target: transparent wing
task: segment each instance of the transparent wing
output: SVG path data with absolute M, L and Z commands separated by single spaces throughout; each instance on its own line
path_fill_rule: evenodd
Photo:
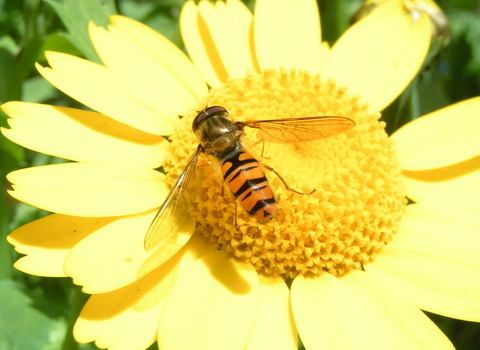
M 144 247 L 147 252 L 162 243 L 166 242 L 176 231 L 182 224 L 184 220 L 188 218 L 189 203 L 194 200 L 195 192 L 195 174 L 198 157 L 202 151 L 199 147 L 189 160 L 184 170 L 169 193 L 153 220 L 146 234 L 144 242 Z
M 324 116 L 320 117 L 291 118 L 271 120 L 257 120 L 238 122 L 236 124 L 239 129 L 243 129 L 244 126 L 258 129 L 257 137 L 266 141 L 277 143 L 293 143 L 328 138 L 347 131 L 355 126 L 355 122 L 349 118 L 337 116 Z

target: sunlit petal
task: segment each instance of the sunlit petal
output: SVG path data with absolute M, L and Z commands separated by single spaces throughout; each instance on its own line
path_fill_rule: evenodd
M 168 250 L 168 255 L 159 258 L 159 250 L 146 251 L 144 247 L 144 237 L 156 211 L 121 218 L 97 230 L 74 247 L 68 256 L 65 263 L 65 270 L 73 279 L 75 283 L 83 286 L 83 290 L 88 293 L 104 293 L 131 283 L 155 269 L 178 252 L 187 242 L 195 228 L 195 220 L 189 220 L 184 230 L 178 230 L 171 236 L 180 242 L 179 236 L 184 235 L 183 243 L 175 244 L 173 248 L 163 247 Z M 97 268 L 102 265 L 102 269 Z
M 259 273 L 259 288 L 260 298 L 254 327 L 246 350 L 262 350 L 266 349 L 285 350 L 294 350 L 298 349 L 298 334 L 293 319 L 290 303 L 290 292 L 283 278 L 279 277 L 267 276 Z
M 208 84 L 212 87 L 217 87 L 227 80 L 228 74 L 222 62 L 209 31 L 204 21 L 200 15 L 197 7 L 193 1 L 187 1 L 182 8 L 180 15 L 180 24 L 182 31 L 182 35 L 185 46 L 191 59 L 200 70 Z
M 140 288 L 135 284 L 110 293 L 93 295 L 86 304 L 74 327 L 74 335 L 76 340 L 81 343 L 96 341 L 97 346 L 114 350 L 124 349 L 135 350 L 143 350 L 147 348 L 155 341 L 158 318 L 164 302 L 160 302 L 148 308 L 136 311 L 131 304 L 143 294 L 149 295 L 153 293 L 147 289 L 151 286 Z M 151 284 L 158 281 L 152 280 Z
M 97 52 L 105 65 L 117 74 L 128 79 L 134 87 L 142 88 L 137 92 L 142 98 L 137 97 L 148 109 L 154 111 L 163 117 L 171 119 L 171 123 L 175 123 L 179 115 L 195 105 L 196 98 L 188 89 L 170 70 L 171 60 L 177 58 L 177 67 L 185 66 L 185 60 L 178 57 L 180 52 L 172 43 L 162 46 L 163 40 L 154 40 L 161 36 L 157 33 L 150 45 L 153 46 L 158 43 L 164 50 L 166 63 L 158 61 L 157 57 L 146 51 L 127 34 L 114 26 L 110 26 L 108 30 L 102 27 L 97 27 L 91 22 L 89 28 L 90 35 Z M 165 42 L 169 40 L 163 38 Z
M 374 275 L 384 283 L 392 285 L 406 295 L 414 304 L 425 310 L 450 317 L 473 321 L 480 322 L 480 280 L 477 275 L 480 270 L 480 236 L 478 232 L 480 225 L 480 217 L 477 211 L 464 209 L 463 220 L 459 220 L 455 215 L 460 210 L 453 208 L 450 214 L 444 210 L 436 212 L 435 207 L 431 208 L 420 205 L 409 206 L 402 223 L 401 230 L 395 239 L 384 248 L 374 262 L 365 266 L 366 271 Z
M 255 321 L 255 316 L 259 300 L 258 279 L 257 274 L 253 266 L 235 261 L 225 251 L 218 251 L 202 258 L 184 273 L 169 295 L 161 315 L 158 335 L 159 347 L 166 350 L 171 349 L 179 350 L 186 349 L 216 349 L 243 350 L 246 346 Z
M 74 283 L 83 286 L 83 291 L 91 294 L 108 292 L 134 282 L 138 279 L 137 274 L 139 267 L 152 254 L 143 248 L 143 239 L 155 213 L 154 211 L 145 213 L 118 218 L 114 221 L 96 230 L 73 248 L 66 259 L 64 267 L 67 274 L 72 277 Z M 101 270 L 97 266 L 102 266 Z
M 428 204 L 413 204 L 408 206 L 406 216 L 410 220 L 417 220 L 421 221 L 426 220 L 447 222 L 451 224 L 466 226 L 472 229 L 480 229 L 480 216 L 476 214 L 479 211 L 447 204 L 430 203 Z M 462 237 L 458 236 L 457 238 L 460 242 L 464 241 Z M 469 244 L 466 242 L 462 242 L 460 246 Z
M 414 201 L 419 203 L 434 204 L 448 204 L 480 210 L 480 155 L 467 161 L 445 167 L 421 171 L 403 171 L 404 182 L 408 197 Z
M 455 349 L 450 341 L 434 323 L 422 312 L 395 289 L 377 280 L 371 275 L 360 270 L 355 270 L 340 280 L 355 294 L 359 296 L 359 301 L 364 303 L 365 308 L 373 313 L 379 313 L 375 316 L 377 319 L 377 327 L 383 334 L 384 340 L 384 344 L 393 343 L 388 349 L 405 349 L 409 348 L 426 349 Z M 372 308 L 368 308 L 368 303 L 376 303 Z M 406 345 L 410 343 L 414 344 L 413 348 Z
M 15 267 L 20 270 L 34 275 L 47 276 L 62 277 L 66 276 L 63 266 L 66 257 L 71 249 L 80 241 L 86 237 L 98 228 L 112 221 L 112 218 L 85 218 L 53 214 L 22 226 L 11 233 L 7 238 L 8 242 L 12 244 L 18 252 L 26 255 L 15 262 Z
M 391 137 L 396 142 L 398 155 L 402 168 L 413 171 L 417 171 L 443 167 L 463 162 L 480 155 L 480 116 L 478 112 L 480 108 L 480 98 L 473 98 L 444 108 L 417 119 L 407 124 L 395 132 Z
M 153 92 L 148 87 L 143 86 L 105 67 L 77 57 L 55 52 L 45 52 L 50 68 L 45 68 L 37 64 L 37 69 L 49 82 L 68 95 L 89 107 L 116 120 L 148 133 L 159 135 L 171 135 L 176 120 L 170 115 L 161 115 L 161 111 L 157 110 L 151 103 L 152 98 L 148 96 Z
M 373 328 L 374 322 L 370 314 L 373 310 L 366 310 L 363 304 L 358 302 L 358 297 L 337 278 L 327 273 L 322 273 L 322 275 L 313 277 L 297 276 L 293 282 L 291 292 L 292 307 L 295 320 L 301 339 L 307 349 L 362 349 L 367 348 L 374 349 L 382 346 L 377 335 L 378 329 Z
M 400 1 L 389 1 L 377 9 L 364 19 L 348 29 L 334 45 L 322 70 L 322 74 L 325 78 L 333 77 L 339 85 L 346 85 L 350 94 L 360 94 L 363 101 L 369 103 L 371 111 L 380 111 L 393 101 L 407 86 L 415 76 L 420 68 L 428 52 L 431 34 L 430 24 L 426 14 L 415 23 L 412 23 L 412 18 L 404 12 Z
M 283 67 L 289 69 L 293 67 L 300 70 L 307 70 L 313 73 L 317 73 L 320 67 L 321 57 L 320 45 L 321 41 L 321 33 L 319 13 L 315 0 L 288 1 L 268 0 L 258 0 L 255 5 L 254 28 L 254 42 L 259 64 L 262 70 L 273 67 Z
M 97 345 L 111 349 L 143 349 L 149 346 L 155 339 L 158 326 L 158 319 L 166 297 L 176 283 L 180 275 L 200 257 L 213 251 L 212 246 L 200 234 L 196 234 L 192 238 L 178 254 L 164 264 L 135 282 L 122 288 L 106 293 L 92 295 L 83 310 L 75 326 L 74 332 L 76 338 L 81 342 L 96 341 Z
M 318 65 L 320 70 L 322 69 L 325 63 L 326 62 L 327 62 L 331 49 L 328 43 L 329 42 L 322 42 L 320 46 L 320 57 Z
M 7 177 L 12 184 L 13 190 L 9 192 L 13 197 L 28 204 L 50 211 L 67 215 L 95 217 L 129 215 L 149 210 L 159 206 L 168 193 L 163 174 L 153 170 L 127 164 L 113 163 L 66 163 L 22 169 L 12 172 Z
M 201 1 L 198 6 L 199 12 L 214 42 L 217 51 L 228 73 L 229 77 L 242 77 L 246 75 L 247 70 L 259 71 L 254 53 L 253 42 L 253 18 L 252 14 L 244 4 L 238 0 L 230 0 L 225 3 L 220 1 L 213 3 L 206 1 Z
M 174 44 L 156 31 L 140 22 L 131 19 L 127 17 L 114 15 L 110 17 L 110 21 L 114 27 L 120 31 L 139 47 L 143 51 L 154 59 L 158 63 L 154 70 L 159 70 L 158 65 L 166 68 L 170 74 L 174 75 L 177 81 L 181 82 L 186 89 L 197 99 L 203 98 L 208 92 L 207 86 L 198 69 L 183 52 Z M 125 68 L 120 71 L 125 73 Z M 167 102 L 163 99 L 161 100 Z
M 133 164 L 154 168 L 158 167 L 165 156 L 167 141 L 162 137 L 143 132 L 116 121 L 98 113 L 78 109 L 22 102 L 8 102 L 2 106 L 2 110 L 11 117 L 8 122 L 11 129 L 2 129 L 2 133 L 11 140 L 27 148 L 43 153 L 71 160 L 89 162 L 115 162 Z
M 420 310 L 389 288 L 373 282 L 364 272 L 356 270 L 341 278 L 337 278 L 327 273 L 313 277 L 297 276 L 292 285 L 292 304 L 294 316 L 301 338 L 307 349 L 399 349 L 453 349 L 449 341 L 442 333 Z

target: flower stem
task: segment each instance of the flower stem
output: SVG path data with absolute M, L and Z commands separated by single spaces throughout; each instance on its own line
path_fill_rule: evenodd
M 73 329 L 76 321 L 84 305 L 88 299 L 89 295 L 85 294 L 81 291 L 81 287 L 73 285 L 73 293 L 70 311 L 70 316 L 68 321 L 68 325 L 66 333 L 65 338 L 62 345 L 62 350 L 78 350 L 78 344 L 73 336 Z
M 399 97 L 386 108 L 382 113 L 382 120 L 387 122 L 386 130 L 389 135 L 404 125 L 420 116 L 420 103 L 418 87 L 418 78 L 415 78 Z
M 12 275 L 12 251 L 11 247 L 6 240 L 6 236 L 8 231 L 8 219 L 6 202 L 5 193 L 2 193 L 2 196 L 0 198 L 0 280 L 5 279 L 11 279 Z

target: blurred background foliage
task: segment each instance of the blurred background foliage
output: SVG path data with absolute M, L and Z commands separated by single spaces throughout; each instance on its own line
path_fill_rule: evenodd
M 91 19 L 98 25 L 106 25 L 110 14 L 120 13 L 145 23 L 160 32 L 184 50 L 178 23 L 178 19 L 183 0 L 0 0 L 0 103 L 17 100 L 83 108 L 78 103 L 54 88 L 37 73 L 34 63 L 46 64 L 43 52 L 47 50 L 59 51 L 85 57 L 95 62 L 99 60 L 88 39 L 87 24 Z M 78 345 L 72 338 L 71 331 L 76 318 L 87 298 L 69 279 L 37 277 L 21 273 L 12 267 L 19 256 L 4 238 L 15 228 L 49 213 L 12 200 L 6 193 L 9 185 L 4 176 L 9 172 L 20 168 L 61 162 L 62 160 L 21 148 L 0 136 L 0 177 L 3 189 L 0 200 L 0 350 L 23 349 L 97 349 L 93 344 Z M 392 132 L 411 119 L 456 102 L 480 95 L 480 2 L 476 0 L 438 0 L 438 4 L 449 18 L 451 29 L 451 42 L 437 53 L 402 96 L 383 112 L 383 119 L 388 123 L 387 132 Z M 362 0 L 318 0 L 321 11 L 323 37 L 332 45 L 350 24 L 351 17 L 362 4 Z M 454 320 L 429 314 L 459 350 L 469 350 L 480 349 L 480 324 Z M 7 116 L 0 112 L 0 126 L 7 127 Z M 244 0 L 247 6 L 253 11 L 255 0 Z

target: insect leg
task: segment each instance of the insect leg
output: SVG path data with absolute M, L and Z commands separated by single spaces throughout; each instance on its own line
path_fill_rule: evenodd
M 237 216 L 238 215 L 237 212 L 237 206 L 238 202 L 236 201 L 235 201 L 234 214 L 234 224 L 237 231 L 239 231 L 238 227 Z
M 283 183 L 287 190 L 294 192 L 301 195 L 309 195 L 315 192 L 317 190 L 315 189 L 307 193 L 301 192 L 290 187 L 279 173 L 273 168 L 267 165 L 263 164 L 262 165 L 268 170 L 274 172 Z
M 231 192 L 228 188 L 226 183 L 224 182 L 222 183 L 221 192 L 221 197 L 225 199 L 227 201 L 231 203 L 233 202 L 237 202 L 237 200 Z M 225 195 L 225 188 L 227 188 L 228 189 L 227 192 L 231 194 L 227 195 Z
M 250 149 L 254 147 L 260 143 L 261 141 L 262 145 L 262 151 L 260 156 L 263 158 L 268 159 L 270 159 L 270 157 L 264 157 L 265 140 L 264 139 L 260 139 L 255 142 L 249 147 Z

